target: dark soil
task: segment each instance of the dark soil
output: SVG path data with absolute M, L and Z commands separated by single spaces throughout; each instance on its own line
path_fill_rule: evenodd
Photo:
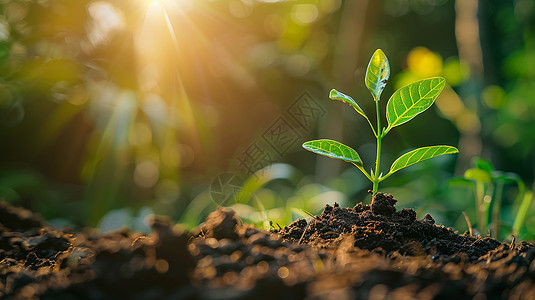
M 103 235 L 88 230 L 83 232 L 67 232 L 51 229 L 37 216 L 26 210 L 0 203 L 0 298 L 13 299 L 317 299 L 535 299 L 535 247 L 526 241 L 509 246 L 493 239 L 459 234 L 448 228 L 436 225 L 430 214 L 418 220 L 413 209 L 395 210 L 396 200 L 390 195 L 378 193 L 369 205 L 357 204 L 353 209 L 327 205 L 321 215 L 315 216 L 309 221 L 299 220 L 282 229 L 269 232 L 241 223 L 231 210 L 220 209 L 212 213 L 197 230 L 187 233 L 164 218 L 157 217 L 152 220 L 153 232 L 147 236 L 125 230 Z

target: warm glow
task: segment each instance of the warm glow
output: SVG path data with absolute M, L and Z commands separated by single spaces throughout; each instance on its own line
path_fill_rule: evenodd
M 94 1 L 88 7 L 88 12 L 91 20 L 88 32 L 88 41 L 94 46 L 107 42 L 111 33 L 115 30 L 122 30 L 125 26 L 124 17 L 112 4 L 102 1 Z M 1 33 L 0 35 L 0 41 L 1 39 Z
M 161 8 L 166 11 L 172 14 L 182 14 L 186 13 L 192 9 L 193 5 L 193 0 L 146 0 L 144 5 L 147 5 L 148 9 L 155 8 Z

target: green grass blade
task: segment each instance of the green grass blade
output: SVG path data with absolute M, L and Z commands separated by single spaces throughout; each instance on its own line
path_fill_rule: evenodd
M 355 150 L 350 147 L 336 141 L 325 139 L 319 140 L 314 140 L 306 142 L 302 145 L 306 150 L 335 159 L 339 159 L 348 162 L 354 163 L 355 165 L 362 166 L 362 162 L 359 155 Z
M 533 193 L 530 191 L 526 191 L 523 198 L 521 205 L 517 213 L 513 226 L 513 234 L 518 235 L 520 235 L 522 231 L 522 227 L 525 226 L 525 222 L 527 214 L 531 205 L 531 204 L 533 197 Z
M 333 100 L 337 100 L 348 104 L 354 108 L 357 112 L 367 119 L 369 119 L 361 108 L 356 102 L 356 101 L 349 96 L 343 93 L 336 90 L 337 89 L 332 89 L 329 94 L 329 98 Z
M 429 108 L 433 103 L 445 86 L 445 79 L 440 77 L 435 77 L 415 82 L 399 89 L 392 95 L 387 104 L 387 119 L 389 124 L 386 131 L 388 132 L 391 128 L 405 123 L 409 121 L 417 115 Z
M 460 152 L 455 147 L 449 146 L 441 145 L 439 146 L 431 146 L 419 148 L 411 151 L 403 155 L 396 160 L 392 165 L 389 174 L 391 174 L 401 169 L 409 166 L 419 162 L 425 160 L 438 156 L 446 154 L 451 154 Z
M 375 101 L 379 101 L 380 96 L 386 85 L 390 75 L 390 68 L 388 60 L 385 54 L 381 49 L 377 49 L 370 60 L 367 69 L 366 74 L 365 83 L 368 88 L 373 96 Z

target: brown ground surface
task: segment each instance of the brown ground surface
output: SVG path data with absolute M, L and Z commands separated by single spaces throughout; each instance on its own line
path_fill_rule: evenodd
M 196 232 L 186 232 L 162 218 L 155 218 L 152 223 L 153 232 L 146 236 L 126 230 L 104 235 L 90 232 L 66 232 L 53 230 L 38 217 L 26 210 L 0 202 L 0 298 L 13 299 L 337 299 L 535 299 L 535 247 L 526 241 L 509 246 L 493 239 L 459 234 L 435 223 L 430 214 L 419 220 L 412 209 L 395 210 L 395 200 L 391 195 L 378 193 L 370 205 L 357 204 L 353 209 L 327 205 L 321 215 L 315 216 L 309 221 L 299 220 L 282 229 L 270 232 L 239 224 L 232 211 L 221 209 L 213 212 Z

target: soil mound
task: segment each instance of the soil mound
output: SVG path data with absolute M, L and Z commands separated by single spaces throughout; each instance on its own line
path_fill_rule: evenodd
M 390 194 L 378 193 L 372 197 L 371 205 L 356 204 L 353 208 L 342 208 L 335 202 L 334 206 L 326 205 L 321 215 L 315 216 L 308 222 L 303 219 L 295 221 L 288 226 L 278 231 L 283 240 L 327 248 L 337 247 L 342 241 L 350 236 L 354 239 L 353 245 L 361 249 L 375 250 L 377 252 L 384 252 L 388 255 L 394 252 L 404 255 L 417 256 L 431 255 L 435 259 L 446 259 L 451 255 L 462 256 L 464 260 L 475 261 L 500 245 L 500 241 L 487 237 L 470 236 L 466 234 L 460 235 L 451 229 L 440 225 L 436 225 L 434 219 L 428 214 L 421 219 L 416 219 L 416 212 L 412 209 L 403 209 L 397 212 L 395 206 L 397 200 Z

